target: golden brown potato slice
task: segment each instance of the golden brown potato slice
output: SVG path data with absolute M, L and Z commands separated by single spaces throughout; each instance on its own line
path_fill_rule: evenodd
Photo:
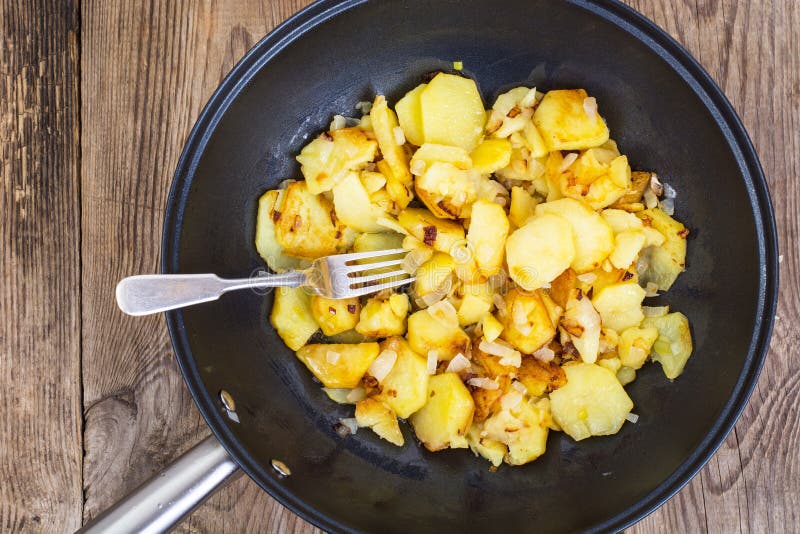
M 408 296 L 401 293 L 395 293 L 385 300 L 377 296 L 371 297 L 361 311 L 358 323 L 355 327 L 356 331 L 369 338 L 382 338 L 406 334 L 406 319 L 410 306 Z
M 288 184 L 280 212 L 276 212 L 276 237 L 286 254 L 299 258 L 313 259 L 337 253 L 344 243 L 344 228 L 337 219 L 332 204 L 322 196 L 311 193 L 303 181 Z
M 296 351 L 304 345 L 319 328 L 311 308 L 311 296 L 306 288 L 294 288 L 282 287 L 276 289 L 273 306 L 270 318 L 270 322 L 281 338 L 291 350 Z
M 417 146 L 423 145 L 425 141 L 422 119 L 422 114 L 420 97 L 427 84 L 421 84 L 407 93 L 395 106 L 399 123 L 408 141 Z
M 566 375 L 561 366 L 553 362 L 543 362 L 532 356 L 524 356 L 520 367 L 517 371 L 517 379 L 525 385 L 530 395 L 535 396 L 539 396 L 553 391 L 566 384 Z
M 355 416 L 358 426 L 371 428 L 377 435 L 395 445 L 400 446 L 404 446 L 404 439 L 396 416 L 392 409 L 377 399 L 373 398 L 367 398 L 357 402 L 355 410 Z
M 362 378 L 379 354 L 379 343 L 369 342 L 356 344 L 313 344 L 305 345 L 296 352 L 297 356 L 324 386 L 330 388 L 354 388 L 359 385 Z
M 301 171 L 305 179 L 309 191 L 315 195 L 331 189 L 341 180 L 348 171 L 359 169 L 376 158 L 377 150 L 377 143 L 367 137 L 364 131 L 359 128 L 344 128 L 324 133 L 305 146 L 296 159 L 301 165 Z
M 427 358 L 420 355 L 413 351 L 407 341 L 400 337 L 391 337 L 380 344 L 381 351 L 390 350 L 398 354 L 395 363 L 388 375 L 381 382 L 381 393 L 377 396 L 401 418 L 406 419 L 412 414 L 421 408 L 427 401 L 427 389 L 429 378 L 427 367 Z
M 315 294 L 311 299 L 311 310 L 316 321 L 326 336 L 331 336 L 354 328 L 358 322 L 361 308 L 358 298 L 342 299 L 329 299 Z
M 424 407 L 411 416 L 410 421 L 418 438 L 429 451 L 436 451 L 448 448 L 466 448 L 468 444 L 465 436 L 472 421 L 474 410 L 474 404 L 471 394 L 456 373 L 445 373 L 430 377 L 428 388 L 428 399 Z
M 668 290 L 676 280 L 679 274 L 685 270 L 686 246 L 686 239 L 689 233 L 684 225 L 667 214 L 659 208 L 653 208 L 637 213 L 647 228 L 653 228 L 665 237 L 665 241 L 659 246 L 651 246 L 643 249 L 641 257 L 647 268 L 639 273 L 642 285 L 651 282 L 657 284 L 659 290 L 664 291 Z
M 259 254 L 273 272 L 282 272 L 293 269 L 303 268 L 305 261 L 285 255 L 283 247 L 277 241 L 275 229 L 276 208 L 280 207 L 283 190 L 271 190 L 264 193 L 259 200 L 256 227 L 256 236 L 255 240 L 256 248 Z
M 439 360 L 450 360 L 458 354 L 466 354 L 470 339 L 467 335 L 458 325 L 456 316 L 454 325 L 448 324 L 435 318 L 426 310 L 419 310 L 408 317 L 408 340 L 413 350 L 418 353 L 427 356 L 429 351 L 435 350 Z
M 460 147 L 470 152 L 478 145 L 486 119 L 485 110 L 476 85 L 473 80 L 450 74 L 438 73 L 428 84 L 420 95 L 423 128 L 425 141 L 427 142 Z
M 504 328 L 500 337 L 512 345 L 521 352 L 525 354 L 531 354 L 549 342 L 556 335 L 556 330 L 550 319 L 549 313 L 538 292 L 527 292 L 516 288 L 509 291 L 505 297 L 506 312 L 502 318 Z
M 457 222 L 440 219 L 427 210 L 418 208 L 407 208 L 398 214 L 398 223 L 416 238 L 439 251 L 449 254 L 454 246 L 465 243 L 465 235 L 463 226 Z
M 533 121 L 541 134 L 550 151 L 561 150 L 581 150 L 600 146 L 609 140 L 609 131 L 604 121 L 596 109 L 596 103 L 593 114 L 587 104 L 588 94 L 582 88 L 572 90 L 556 90 L 547 92 L 533 115 Z

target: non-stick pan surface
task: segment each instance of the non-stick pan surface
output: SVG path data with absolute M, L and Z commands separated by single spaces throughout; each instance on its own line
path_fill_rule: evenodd
M 615 138 L 635 169 L 654 170 L 678 191 L 676 216 L 691 228 L 686 272 L 663 300 L 690 318 L 696 348 L 682 376 L 673 383 L 665 378 L 658 365 L 647 365 L 628 389 L 640 418 L 617 435 L 576 443 L 562 434 L 551 434 L 546 455 L 530 465 L 490 472 L 486 462 L 463 450 L 432 454 L 417 446 L 410 429 L 404 428 L 407 445 L 399 450 L 366 431 L 341 439 L 332 428 L 339 418 L 352 416 L 352 409 L 332 403 L 267 323 L 272 297 L 248 293 L 229 294 L 219 301 L 167 314 L 177 358 L 192 394 L 213 431 L 250 477 L 285 505 L 326 530 L 385 532 L 567 531 L 620 529 L 648 513 L 677 491 L 702 466 L 731 429 L 754 384 L 767 348 L 776 299 L 777 261 L 775 230 L 765 181 L 749 139 L 727 100 L 697 63 L 660 29 L 630 9 L 614 1 L 491 0 L 384 0 L 364 3 L 323 1 L 299 13 L 260 42 L 233 70 L 212 98 L 189 137 L 176 173 L 165 220 L 162 269 L 166 273 L 210 272 L 242 277 L 264 266 L 253 245 L 257 197 L 286 178 L 301 177 L 293 155 L 328 124 L 333 113 L 352 115 L 356 103 L 383 92 L 393 102 L 431 71 L 448 68 L 457 59 L 478 83 L 488 104 L 505 88 L 522 83 L 543 89 L 585 87 L 597 100 Z M 227 419 L 218 400 L 223 387 L 235 397 L 240 423 Z M 293 474 L 282 480 L 269 465 L 272 458 L 286 462 Z

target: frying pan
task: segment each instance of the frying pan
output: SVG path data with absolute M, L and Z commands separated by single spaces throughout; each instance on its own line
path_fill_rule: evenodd
M 267 323 L 273 299 L 253 293 L 230 294 L 215 302 L 166 314 L 174 350 L 189 389 L 214 435 L 167 472 L 88 526 L 86 531 L 164 530 L 239 468 L 281 503 L 325 530 L 382 532 L 535 531 L 542 532 L 619 530 L 642 518 L 678 491 L 704 464 L 731 430 L 755 383 L 768 346 L 775 309 L 778 279 L 775 225 L 765 180 L 752 144 L 727 99 L 694 59 L 664 32 L 632 9 L 611 0 L 385 0 L 369 2 L 323 0 L 298 13 L 259 42 L 228 75 L 207 105 L 188 138 L 174 178 L 165 218 L 161 265 L 163 273 L 216 273 L 223 276 L 245 276 L 264 265 L 253 245 L 257 197 L 263 192 L 300 173 L 293 156 L 337 114 L 352 115 L 356 103 L 383 92 L 393 103 L 431 71 L 449 70 L 454 60 L 461 61 L 489 104 L 501 92 L 520 83 L 542 89 L 583 87 L 595 96 L 615 138 L 636 169 L 653 170 L 678 191 L 676 216 L 691 229 L 686 272 L 662 300 L 689 316 L 696 348 L 682 376 L 670 383 L 657 365 L 646 366 L 628 389 L 640 422 L 625 425 L 619 434 L 576 443 L 564 434 L 550 433 L 546 455 L 529 465 L 490 472 L 486 462 L 463 450 L 431 454 L 418 445 L 405 425 L 406 447 L 396 449 L 366 430 L 342 439 L 333 428 L 339 418 L 352 416 L 352 408 L 334 404 Z M 284 477 L 271 463 L 280 459 L 292 473 Z

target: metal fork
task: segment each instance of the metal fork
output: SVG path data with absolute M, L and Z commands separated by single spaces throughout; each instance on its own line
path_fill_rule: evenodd
M 308 269 L 277 274 L 264 273 L 254 277 L 241 279 L 223 279 L 213 274 L 138 275 L 126 278 L 119 282 L 116 289 L 117 304 L 124 313 L 135 316 L 151 314 L 216 300 L 226 292 L 243 289 L 261 289 L 275 287 L 293 287 L 307 286 L 318 295 L 334 299 L 357 297 L 397 287 L 414 281 L 415 277 L 400 268 L 386 272 L 375 272 L 400 265 L 407 251 L 401 249 L 334 255 L 315 260 Z M 398 257 L 376 261 L 390 256 Z

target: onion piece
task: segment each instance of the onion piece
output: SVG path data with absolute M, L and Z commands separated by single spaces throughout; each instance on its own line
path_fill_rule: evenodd
M 519 102 L 519 107 L 525 107 L 532 108 L 536 103 L 536 87 L 531 88 Z
M 498 293 L 495 293 L 492 298 L 493 298 L 493 302 L 500 314 L 505 315 L 507 312 L 507 307 L 503 296 Z
M 345 128 L 347 122 L 345 117 L 341 115 L 334 115 L 333 119 L 328 130 L 333 131 Z
M 427 370 L 429 375 L 434 375 L 436 372 L 438 361 L 438 350 L 429 350 L 427 356 Z
M 500 402 L 503 410 L 511 410 L 518 406 L 523 399 L 523 395 L 517 391 L 509 391 L 501 397 Z
M 648 189 L 644 192 L 643 197 L 646 207 L 650 209 L 657 207 L 658 203 L 658 199 L 654 192 Z
M 547 363 L 552 361 L 555 356 L 555 352 L 547 346 L 544 346 L 533 353 L 532 356 L 541 361 Z
M 522 362 L 521 358 L 522 356 L 520 352 L 516 351 L 514 352 L 516 353 L 508 356 L 501 357 L 498 362 L 502 365 L 520 368 Z
M 419 300 L 424 304 L 424 306 L 419 306 L 427 308 L 439 302 L 445 298 L 446 294 L 436 291 L 423 295 Z
M 669 312 L 669 306 L 657 306 L 653 307 L 649 306 L 642 306 L 641 308 L 642 312 L 645 317 L 659 317 L 665 315 Z
M 445 371 L 445 372 L 450 373 L 459 373 L 466 370 L 470 368 L 470 362 L 463 354 L 459 353 L 452 359 L 451 359 Z
M 369 114 L 373 105 L 372 102 L 366 101 L 361 101 L 356 104 L 355 109 L 356 109 L 360 111 L 365 115 Z
M 597 116 L 598 110 L 597 102 L 595 97 L 586 97 L 583 101 L 583 108 L 586 114 L 589 118 L 593 119 Z
M 578 153 L 571 152 L 564 158 L 559 168 L 559 172 L 563 172 L 567 170 L 578 158 Z
M 357 422 L 355 418 L 340 418 L 339 421 L 342 426 L 348 430 L 349 434 L 356 434 L 357 430 L 358 430 L 358 426 Z M 347 432 L 343 435 L 340 433 L 344 438 L 347 434 Z
M 394 218 L 383 216 L 376 218 L 375 222 L 379 225 L 401 234 L 405 235 L 409 235 L 408 231 L 403 227 Z
M 630 413 L 626 415 L 626 420 L 634 424 L 639 420 L 639 415 L 638 415 L 634 413 Z
M 511 387 L 513 388 L 520 393 L 524 395 L 528 393 L 527 387 L 521 382 L 515 380 L 511 383 Z
M 652 282 L 648 282 L 645 287 L 646 293 L 645 297 L 654 297 L 658 296 L 658 290 L 659 286 L 656 283 Z
M 368 373 L 380 383 L 390 373 L 396 362 L 397 358 L 397 352 L 392 350 L 383 350 L 373 362 L 368 369 Z
M 649 188 L 655 195 L 659 197 L 663 195 L 665 189 L 663 185 L 660 181 L 655 173 L 652 173 L 650 178 Z
M 479 346 L 480 350 L 488 354 L 500 357 L 500 363 L 503 365 L 507 365 L 517 367 L 521 366 L 521 353 L 509 345 L 497 340 L 491 342 L 481 339 Z
M 673 216 L 675 209 L 674 198 L 666 198 L 659 202 L 659 207 L 668 215 Z
M 582 282 L 587 284 L 591 284 L 592 283 L 597 279 L 597 275 L 595 273 L 589 272 L 590 273 L 585 273 L 577 276 L 577 279 Z
M 363 400 L 366 396 L 366 391 L 362 386 L 358 386 L 350 390 L 346 397 L 347 402 L 356 403 L 361 400 Z
M 403 146 L 406 142 L 405 135 L 401 127 L 397 126 L 398 127 L 394 127 L 392 131 L 395 143 L 399 146 Z
M 478 388 L 490 390 L 494 390 L 499 389 L 499 384 L 495 381 L 491 379 L 484 377 L 478 377 L 467 380 L 467 384 Z
M 430 315 L 444 326 L 451 328 L 458 328 L 459 326 L 457 312 L 450 302 L 446 300 L 440 300 L 440 301 L 428 307 L 427 310 Z
M 403 259 L 400 266 L 406 272 L 412 275 L 426 262 L 430 259 L 433 254 L 432 250 L 428 248 L 420 248 L 409 251 Z

